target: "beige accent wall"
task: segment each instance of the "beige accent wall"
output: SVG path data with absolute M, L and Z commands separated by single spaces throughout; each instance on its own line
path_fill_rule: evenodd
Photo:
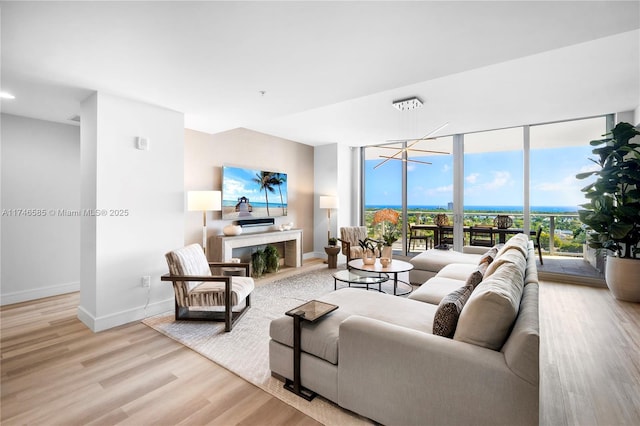
M 232 130 L 214 135 L 187 129 L 185 131 L 185 207 L 187 190 L 222 190 L 222 166 L 227 165 L 254 168 L 287 173 L 288 185 L 288 216 L 275 218 L 275 227 L 283 223 L 293 222 L 294 226 L 303 230 L 303 253 L 313 253 L 314 237 L 314 201 L 313 197 L 314 183 L 314 150 L 311 146 L 242 128 Z M 185 244 L 202 243 L 202 213 L 185 211 Z M 222 221 L 220 212 L 208 212 L 207 217 L 208 238 L 222 234 L 222 228 L 232 221 Z M 270 229 L 266 227 L 243 228 L 243 233 L 264 231 Z

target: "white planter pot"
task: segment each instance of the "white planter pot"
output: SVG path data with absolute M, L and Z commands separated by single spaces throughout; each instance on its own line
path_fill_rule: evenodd
M 616 299 L 633 302 L 640 302 L 640 259 L 626 258 L 621 258 L 608 255 L 605 270 L 605 278 L 607 285 Z

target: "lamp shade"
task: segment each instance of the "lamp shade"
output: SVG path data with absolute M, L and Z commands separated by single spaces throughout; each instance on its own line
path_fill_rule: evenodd
M 187 207 L 189 211 L 221 211 L 221 191 L 189 191 L 187 195 Z
M 320 196 L 319 201 L 319 207 L 323 209 L 331 209 L 338 208 L 338 198 L 334 196 Z

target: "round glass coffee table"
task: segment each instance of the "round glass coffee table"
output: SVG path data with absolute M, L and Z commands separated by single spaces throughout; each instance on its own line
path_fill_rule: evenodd
M 339 281 L 348 283 L 349 287 L 354 286 L 360 288 L 365 288 L 369 290 L 371 285 L 372 286 L 378 285 L 377 291 L 383 292 L 381 285 L 390 279 L 387 273 L 375 273 L 363 271 L 359 271 L 354 269 L 337 271 L 333 276 L 334 278 L 334 290 L 337 290 L 337 282 Z M 374 287 L 373 290 L 377 290 Z
M 398 273 L 407 272 L 413 269 L 413 265 L 411 263 L 403 261 L 394 258 L 386 267 L 383 267 L 378 258 L 373 265 L 367 265 L 360 259 L 355 259 L 348 262 L 348 268 L 358 271 L 382 274 L 393 274 L 393 295 L 405 295 L 411 293 L 413 289 L 410 283 L 398 279 Z

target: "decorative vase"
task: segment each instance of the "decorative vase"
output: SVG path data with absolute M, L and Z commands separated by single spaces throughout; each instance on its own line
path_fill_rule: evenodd
M 640 283 L 638 279 L 640 276 L 640 259 L 628 258 L 622 258 L 608 255 L 605 268 L 605 282 L 616 299 L 632 302 L 640 302 Z
M 386 245 L 382 247 L 381 256 L 381 258 L 387 258 L 391 260 L 392 258 L 393 249 L 392 246 L 388 246 Z
M 232 236 L 239 235 L 242 233 L 242 227 L 238 225 L 229 224 L 223 228 L 223 231 L 224 235 L 228 236 Z
M 370 250 L 365 250 L 363 253 L 362 258 L 363 264 L 368 265 L 373 265 L 375 262 L 376 258 L 374 252 Z

